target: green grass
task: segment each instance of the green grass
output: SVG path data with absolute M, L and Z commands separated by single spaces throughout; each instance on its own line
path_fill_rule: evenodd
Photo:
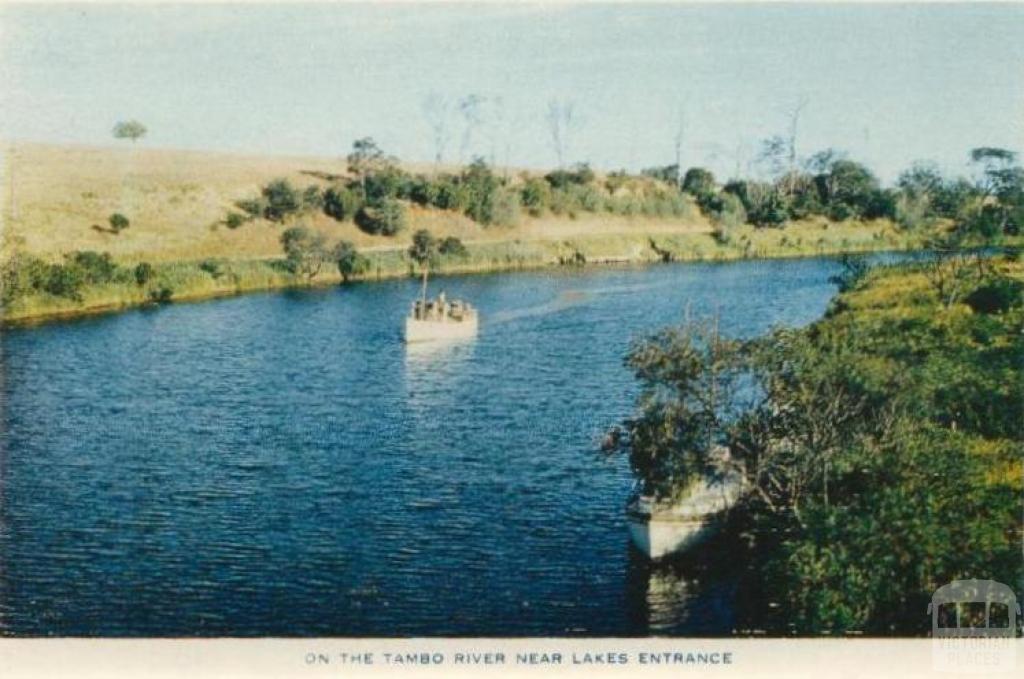
M 868 224 L 799 223 L 783 229 L 739 228 L 725 245 L 706 233 L 667 234 L 649 233 L 581 235 L 563 240 L 517 240 L 468 243 L 466 257 L 444 257 L 435 268 L 435 273 L 466 274 L 585 264 L 622 263 L 655 263 L 669 259 L 673 261 L 723 261 L 750 258 L 806 257 L 841 253 L 912 249 L 922 247 L 922 238 L 901 232 L 887 222 Z M 40 293 L 16 298 L 4 310 L 4 323 L 17 323 L 71 315 L 109 311 L 152 303 L 153 292 L 165 287 L 172 291 L 171 301 L 196 300 L 262 290 L 341 283 L 341 276 L 330 263 L 311 281 L 288 272 L 281 260 L 264 259 L 234 260 L 220 259 L 216 277 L 201 267 L 201 261 L 156 263 L 154 279 L 142 287 L 133 283 L 105 284 L 83 288 L 81 301 Z M 389 279 L 417 275 L 417 270 L 401 248 L 366 251 L 371 267 L 359 280 Z

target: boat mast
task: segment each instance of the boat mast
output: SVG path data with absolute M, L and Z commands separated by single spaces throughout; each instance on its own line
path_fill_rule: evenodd
M 426 297 L 428 276 L 429 266 L 426 262 L 423 265 L 423 279 L 421 293 L 421 298 L 424 305 L 426 304 Z

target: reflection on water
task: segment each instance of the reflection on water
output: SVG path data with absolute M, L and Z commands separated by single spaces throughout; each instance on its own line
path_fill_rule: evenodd
M 0 635 L 295 636 L 553 635 L 718 634 L 731 630 L 728 558 L 710 567 L 700 559 L 651 565 L 630 550 L 622 505 L 631 485 L 627 459 L 597 455 L 595 443 L 611 424 L 631 414 L 638 386 L 622 360 L 634 336 L 680 321 L 687 305 L 696 317 L 719 310 L 723 334 L 753 336 L 776 324 L 802 324 L 820 316 L 834 289 L 826 282 L 839 266 L 828 259 L 486 275 L 446 279 L 450 296 L 471 300 L 481 313 L 480 333 L 470 342 L 405 345 L 399 331 L 419 284 L 412 280 L 242 297 L 3 332 L 0 391 Z
M 404 359 L 405 370 L 404 374 L 407 393 L 407 403 L 413 416 L 421 416 L 431 413 L 442 413 L 451 406 L 450 397 L 457 392 L 452 382 L 466 374 L 466 364 L 472 357 L 476 338 L 458 338 L 406 343 Z
M 731 547 L 713 538 L 691 553 L 651 562 L 634 549 L 630 549 L 627 573 L 627 587 L 631 594 L 629 598 L 632 609 L 629 615 L 645 634 L 658 636 L 693 635 L 716 636 L 730 633 L 735 627 L 734 606 L 735 602 L 737 571 L 736 565 L 727 562 Z

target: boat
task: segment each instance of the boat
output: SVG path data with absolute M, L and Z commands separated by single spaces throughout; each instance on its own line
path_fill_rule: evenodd
M 435 299 L 420 298 L 415 301 L 405 322 L 405 341 L 409 343 L 463 339 L 475 337 L 478 330 L 478 311 L 467 302 L 460 300 L 447 300 L 442 291 Z
M 684 552 L 698 545 L 718 530 L 726 512 L 738 500 L 743 480 L 739 473 L 732 473 L 715 479 L 706 478 L 694 484 L 682 498 L 667 500 L 637 493 L 627 502 L 626 515 L 631 538 L 635 547 L 653 561 L 669 555 Z

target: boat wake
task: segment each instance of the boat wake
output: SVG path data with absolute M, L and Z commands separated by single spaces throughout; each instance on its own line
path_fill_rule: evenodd
M 488 320 L 488 324 L 492 325 L 561 312 L 588 302 L 596 297 L 608 295 L 620 295 L 637 293 L 665 286 L 667 283 L 612 286 L 583 290 L 567 290 L 560 293 L 551 301 L 535 306 L 498 312 L 492 315 Z

